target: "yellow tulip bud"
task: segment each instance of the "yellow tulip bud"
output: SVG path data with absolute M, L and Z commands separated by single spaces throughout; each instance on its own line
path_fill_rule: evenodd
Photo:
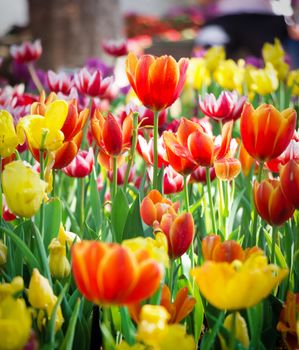
M 21 350 L 26 344 L 29 339 L 32 321 L 30 312 L 26 307 L 25 301 L 22 299 L 15 299 L 11 297 L 6 297 L 0 304 L 0 350 Z
M 65 230 L 62 224 L 61 223 L 58 235 L 58 237 L 57 237 L 60 243 L 63 245 L 67 244 L 68 246 L 69 249 L 75 241 L 77 243 L 81 241 L 80 237 L 76 234 L 74 233 L 69 231 L 65 231 Z
M 22 277 L 18 276 L 16 278 L 15 276 L 11 282 L 12 283 L 4 283 L 0 284 L 0 302 L 6 298 L 10 296 L 23 290 L 24 288 L 24 282 Z
M 49 259 L 49 263 L 50 271 L 52 276 L 59 279 L 66 278 L 70 273 L 71 267 L 69 262 L 66 256 L 66 248 L 65 244 L 61 244 L 59 240 L 55 238 L 51 241 L 51 242 L 49 246 L 49 252 L 50 250 Z
M 2 177 L 2 182 L 3 190 L 8 207 L 15 215 L 28 218 L 36 214 L 40 207 L 44 198 L 47 185 L 45 181 L 41 180 L 39 174 L 28 165 L 26 165 L 20 160 L 9 163 L 5 167 Z
M 39 273 L 38 269 L 35 268 L 32 273 L 32 275 L 30 281 L 28 292 L 28 298 L 30 303 L 34 308 L 45 309 L 51 304 L 52 304 L 55 297 L 55 296 L 51 287 L 48 280 Z
M 7 249 L 8 249 L 6 245 L 4 244 L 2 240 L 0 240 L 0 266 L 5 265 L 7 261 Z
M 241 316 L 239 312 L 235 312 L 235 338 L 242 343 L 242 345 L 246 348 L 250 347 L 249 346 L 249 338 L 248 331 L 245 319 Z M 233 314 L 230 314 L 225 318 L 223 326 L 230 332 L 232 331 L 233 327 Z M 226 350 L 229 348 L 226 344 L 224 339 L 220 335 L 221 346 L 222 350 Z
M 15 150 L 19 143 L 19 140 L 16 133 L 13 121 L 13 118 L 9 112 L 5 110 L 0 110 L 0 157 L 4 158 L 10 156 Z
M 43 309 L 39 310 L 37 318 L 37 324 L 40 331 L 44 330 L 43 329 L 51 318 L 53 310 L 57 301 L 57 297 L 55 295 L 51 303 L 47 306 L 45 310 Z M 59 306 L 57 310 L 57 311 L 54 328 L 56 332 L 60 329 L 64 321 L 64 319 L 62 313 L 61 307 Z

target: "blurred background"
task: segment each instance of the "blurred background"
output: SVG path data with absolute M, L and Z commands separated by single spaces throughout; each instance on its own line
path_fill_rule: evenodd
M 228 39 L 221 25 L 215 32 L 215 22 L 211 31 L 206 29 L 206 24 L 214 17 L 240 12 L 260 11 L 268 16 L 279 15 L 284 26 L 286 18 L 296 19 L 296 12 L 291 8 L 297 8 L 298 1 L 282 0 L 175 0 L 0 0 L 0 56 L 4 62 L 1 70 L 7 69 L 5 62 L 9 62 L 9 47 L 13 44 L 19 44 L 26 40 L 41 39 L 43 49 L 43 53 L 38 63 L 39 67 L 45 69 L 70 69 L 84 65 L 88 58 L 96 57 L 111 60 L 103 51 L 101 43 L 105 39 L 114 39 L 127 38 L 129 50 L 140 52 L 147 52 L 158 55 L 163 54 L 170 54 L 177 58 L 184 56 L 190 57 L 194 52 L 194 46 L 206 47 L 216 44 L 227 44 Z M 268 31 L 270 40 L 275 36 L 277 25 L 272 25 L 263 20 L 259 26 L 249 18 L 250 23 L 240 27 L 247 29 L 245 40 L 241 43 L 237 43 L 238 52 L 227 53 L 234 58 L 251 53 L 246 51 L 246 41 L 256 41 L 260 34 Z M 296 67 L 296 57 L 299 57 L 297 38 L 295 33 L 294 37 L 281 35 L 284 46 L 292 53 Z M 232 24 L 232 28 L 239 36 L 240 26 Z

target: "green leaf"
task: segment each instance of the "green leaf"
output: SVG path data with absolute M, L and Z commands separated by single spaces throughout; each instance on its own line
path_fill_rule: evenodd
M 197 343 L 199 339 L 201 334 L 203 324 L 204 316 L 204 308 L 200 294 L 198 288 L 194 285 L 193 291 L 193 295 L 196 300 L 196 303 L 194 309 L 193 315 L 194 331 L 194 338 Z
M 229 211 L 230 212 L 229 215 L 227 229 L 227 233 L 229 234 L 232 232 L 235 218 L 236 218 L 236 214 L 240 204 L 242 198 L 246 190 L 246 188 L 244 188 L 238 195 L 235 199 L 234 198 L 233 204 Z
M 263 303 L 261 302 L 255 306 L 247 309 L 247 315 L 250 333 L 250 337 L 252 346 L 252 349 L 258 349 L 261 337 L 262 328 L 263 324 Z
M 75 308 L 71 317 L 70 320 L 68 328 L 63 342 L 60 348 L 60 350 L 72 350 L 73 348 L 73 343 L 75 332 L 76 325 L 80 307 L 80 299 L 78 299 L 76 303 Z
M 37 268 L 41 271 L 41 266 L 39 262 L 31 251 L 27 246 L 22 239 L 21 239 L 11 230 L 5 227 L 0 228 L 9 236 L 14 243 L 22 252 L 24 256 L 24 258 L 27 262 L 31 270 L 35 268 Z
M 280 247 L 276 244 L 275 245 L 275 254 L 276 258 L 278 261 L 279 266 L 283 268 L 288 268 L 288 266 L 286 262 L 285 258 L 281 251 Z M 263 229 L 264 234 L 268 245 L 270 248 L 272 245 L 272 237 L 270 237 L 270 234 L 266 231 L 268 230 Z
M 121 322 L 122 328 L 122 332 L 124 336 L 125 339 L 129 345 L 133 345 L 135 342 L 135 336 L 136 330 L 131 320 L 127 307 L 120 307 Z
M 96 230 L 98 232 L 100 228 L 102 220 L 101 200 L 100 197 L 98 190 L 96 176 L 95 170 L 94 168 L 92 172 L 90 175 L 90 201 L 93 218 Z
M 203 350 L 209 350 L 213 348 L 217 334 L 219 333 L 219 330 L 222 324 L 224 319 L 225 313 L 221 311 L 218 316 L 217 320 L 213 326 L 211 330 L 210 328 L 204 335 L 202 339 L 200 349 Z
M 45 213 L 44 230 L 45 234 L 44 239 L 44 244 L 46 248 L 48 247 L 52 239 L 57 236 L 62 221 L 61 204 L 61 203 L 58 197 L 51 199 L 45 206 Z
M 127 239 L 134 238 L 140 236 L 144 237 L 143 225 L 142 224 L 140 213 L 140 207 L 139 194 L 135 199 L 130 208 L 128 213 L 126 222 L 123 234 L 123 239 Z
M 124 228 L 126 223 L 127 216 L 129 212 L 129 205 L 125 194 L 122 188 L 119 188 L 119 189 L 113 201 L 111 215 L 111 219 L 112 227 L 114 235 L 114 238 L 117 243 L 121 243 L 123 235 Z

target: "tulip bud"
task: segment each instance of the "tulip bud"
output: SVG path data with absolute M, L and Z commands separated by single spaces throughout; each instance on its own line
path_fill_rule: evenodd
M 220 262 L 226 262 L 230 263 L 234 261 L 234 260 L 238 260 L 243 261 L 245 256 L 244 252 L 241 246 L 236 242 L 232 240 L 228 240 L 216 246 L 214 250 L 213 251 L 213 261 Z
M 54 277 L 60 279 L 66 278 L 70 273 L 71 267 L 69 262 L 66 256 L 66 249 L 65 245 L 61 244 L 59 240 L 54 238 L 51 242 L 49 246 L 50 253 L 49 256 L 49 264 L 50 270 L 52 277 Z
M 221 244 L 221 237 L 218 235 L 214 234 L 210 234 L 210 235 L 205 236 L 202 241 L 202 253 L 205 261 L 206 260 L 213 260 L 213 253 L 215 248 L 220 244 Z
M 11 163 L 7 164 L 3 172 L 2 181 L 3 190 L 8 207 L 15 215 L 28 218 L 36 214 L 40 207 L 44 198 L 47 186 L 46 182 L 40 179 L 40 175 L 29 166 L 24 164 L 20 159 Z
M 57 297 L 55 295 L 51 303 L 47 305 L 46 309 L 43 309 L 39 310 L 37 318 L 37 324 L 40 331 L 42 331 L 45 326 L 46 326 L 47 320 L 49 321 L 51 318 L 53 310 L 57 301 Z M 57 311 L 54 328 L 56 332 L 60 329 L 64 321 L 63 315 L 62 314 L 61 307 L 59 307 Z
M 48 280 L 39 273 L 38 269 L 33 269 L 33 270 L 29 285 L 28 294 L 28 298 L 31 305 L 35 308 L 41 309 L 45 309 L 52 303 L 55 296 L 51 287 Z
M 22 291 L 24 288 L 24 282 L 22 277 L 18 276 L 17 276 L 13 278 L 13 280 L 9 283 L 4 283 L 0 284 L 0 302 L 6 298 L 15 294 Z
M 5 245 L 1 239 L 0 240 L 0 266 L 5 265 L 7 261 L 7 250 L 8 250 L 6 245 Z
M 26 302 L 22 299 L 14 299 L 11 295 L 0 302 L 0 340 L 1 338 L 0 349 L 3 350 L 12 350 L 23 349 L 29 339 L 32 322 L 31 317 L 30 311 L 26 307 Z
M 12 116 L 8 111 L 4 110 L 0 110 L 0 157 L 5 158 L 9 156 L 15 151 L 17 146 L 19 142 L 15 129 Z
M 63 245 L 67 244 L 70 249 L 74 242 L 79 242 L 81 241 L 80 237 L 76 234 L 67 230 L 66 232 L 62 224 L 60 226 L 57 239 L 58 237 L 59 242 Z
M 216 172 L 216 176 L 223 181 L 230 181 L 232 180 L 240 173 L 241 169 L 241 164 L 239 160 L 235 158 L 223 158 L 214 162 L 215 172 Z

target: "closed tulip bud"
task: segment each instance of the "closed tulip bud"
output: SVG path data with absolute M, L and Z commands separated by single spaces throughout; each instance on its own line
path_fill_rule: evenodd
M 70 249 L 73 244 L 74 243 L 79 242 L 81 241 L 80 237 L 76 234 L 67 230 L 66 232 L 62 224 L 60 226 L 57 239 L 58 237 L 59 242 L 63 245 L 67 244 Z
M 278 157 L 286 148 L 292 139 L 295 129 L 296 121 L 296 111 L 291 108 L 286 109 L 280 112 L 272 105 L 268 104 L 262 104 L 255 110 L 251 104 L 246 103 L 243 109 L 240 122 L 240 130 L 243 144 L 248 153 L 254 158 L 259 161 L 262 162 Z
M 16 350 L 23 349 L 29 339 L 30 335 L 31 327 L 32 323 L 31 316 L 29 309 L 27 309 L 25 301 L 22 299 L 14 299 L 11 295 L 0 302 L 0 337 L 1 341 L 0 346 L 0 350 Z
M 70 273 L 71 267 L 69 262 L 66 256 L 66 246 L 62 244 L 61 244 L 59 240 L 54 238 L 51 242 L 49 246 L 49 264 L 50 270 L 52 277 L 54 277 L 60 279 L 66 278 Z
M 236 242 L 232 240 L 228 240 L 216 246 L 214 250 L 213 251 L 213 261 L 220 262 L 226 262 L 230 263 L 234 261 L 234 260 L 238 260 L 243 261 L 245 257 L 244 251 L 243 250 L 241 246 Z
M 255 180 L 253 190 L 254 198 L 254 202 L 256 209 L 258 213 L 265 221 L 271 225 L 281 225 L 290 218 L 292 217 L 295 209 L 294 207 L 285 196 L 282 190 L 281 185 L 279 180 L 275 179 L 266 179 L 259 183 Z
M 16 149 L 19 143 L 19 140 L 17 135 L 15 129 L 12 116 L 8 111 L 4 110 L 0 110 L 0 157 L 5 158 L 10 156 Z
M 202 253 L 205 261 L 206 260 L 213 260 L 213 253 L 215 248 L 220 244 L 221 244 L 221 237 L 218 235 L 214 234 L 210 234 L 210 235 L 205 236 L 202 241 Z
M 239 312 L 235 312 L 235 316 L 233 314 L 229 314 L 225 319 L 223 324 L 224 328 L 231 332 L 235 329 L 235 338 L 246 348 L 248 348 L 249 344 L 249 338 L 248 331 L 245 319 L 241 316 Z M 226 350 L 230 348 L 229 347 L 226 343 L 224 339 L 220 335 L 221 346 L 222 350 Z M 235 317 L 235 326 L 234 327 L 233 321 L 233 317 Z
M 28 218 L 36 214 L 40 207 L 45 196 L 47 185 L 45 181 L 41 180 L 39 174 L 30 167 L 26 165 L 20 160 L 7 164 L 3 172 L 2 179 L 3 190 L 8 207 L 15 215 Z
M 235 158 L 223 158 L 214 162 L 215 172 L 216 172 L 216 176 L 223 181 L 230 181 L 234 179 L 240 173 L 241 169 L 241 164 L 239 160 Z
M 6 264 L 7 260 L 7 252 L 8 248 L 7 247 L 0 238 L 0 266 L 2 266 Z
M 29 285 L 28 294 L 28 299 L 31 305 L 35 308 L 41 309 L 45 309 L 52 303 L 55 296 L 51 287 L 48 280 L 39 273 L 38 269 L 35 268 L 32 273 L 32 274 Z
M 286 197 L 292 204 L 296 209 L 299 209 L 299 161 L 296 161 L 292 159 L 289 162 L 280 168 L 280 175 L 281 187 L 283 192 Z

